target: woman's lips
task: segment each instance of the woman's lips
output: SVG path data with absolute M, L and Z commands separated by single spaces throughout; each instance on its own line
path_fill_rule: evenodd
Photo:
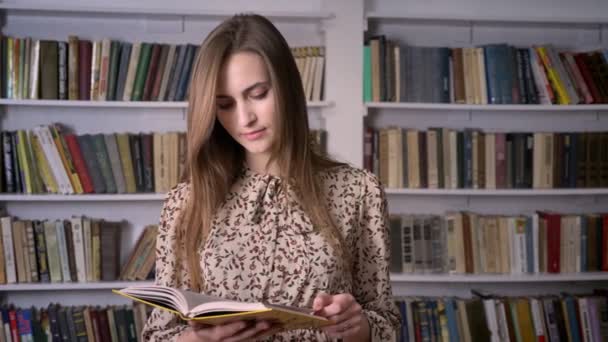
M 243 133 L 242 136 L 246 139 L 251 141 L 256 140 L 262 137 L 267 129 L 263 128 L 261 129 L 246 133 Z

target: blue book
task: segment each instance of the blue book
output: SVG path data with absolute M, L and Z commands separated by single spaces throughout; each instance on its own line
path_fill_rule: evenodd
M 488 104 L 498 104 L 502 103 L 502 98 L 498 76 L 498 70 L 500 69 L 498 64 L 499 60 L 498 53 L 498 46 L 494 44 L 483 46 L 485 69 L 485 75 L 487 86 L 487 94 Z
M 586 215 L 580 215 L 581 223 L 581 237 L 580 256 L 581 254 L 580 261 L 580 269 L 582 273 L 588 271 L 587 248 L 588 242 L 588 230 L 587 223 L 588 221 Z
M 444 301 L 446 310 L 446 314 L 448 322 L 448 326 L 450 342 L 459 342 L 458 325 L 458 319 L 455 308 L 456 303 L 453 298 L 446 298 Z
M 525 239 L 526 237 L 526 253 L 527 273 L 534 273 L 534 248 L 533 229 L 532 224 L 533 226 L 533 221 L 531 217 L 527 217 L 526 220 Z
M 464 155 L 464 188 L 473 188 L 473 162 L 472 158 L 473 154 L 473 145 L 472 147 L 473 139 L 472 130 L 466 128 L 463 133 L 464 152 L 463 157 Z
M 32 316 L 31 309 L 18 309 L 17 313 L 18 333 L 21 341 L 33 341 L 32 326 Z
M 402 342 L 407 342 L 409 334 L 408 330 L 409 328 L 407 322 L 407 310 L 406 306 L 407 304 L 404 300 L 400 300 L 398 304 L 402 319 L 401 331 L 399 340 Z
M 188 87 L 190 79 L 193 63 L 194 56 L 196 52 L 196 46 L 189 44 L 187 46 L 186 55 L 182 72 L 179 79 L 177 88 L 175 101 L 183 101 L 187 92 Z
M 581 338 L 579 328 L 580 325 L 578 320 L 577 309 L 577 303 L 575 298 L 571 296 L 567 296 L 564 300 L 565 300 L 567 309 L 567 321 L 568 319 L 567 325 L 569 323 L 572 342 L 581 342 Z

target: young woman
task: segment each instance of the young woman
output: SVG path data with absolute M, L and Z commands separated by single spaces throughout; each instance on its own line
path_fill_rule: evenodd
M 327 341 L 338 338 L 348 341 L 390 341 L 400 321 L 392 296 L 388 270 L 389 244 L 387 229 L 387 207 L 382 187 L 372 174 L 337 162 L 321 155 L 311 148 L 306 102 L 300 76 L 288 44 L 271 22 L 258 15 L 237 15 L 216 27 L 205 40 L 196 59 L 190 87 L 187 140 L 188 144 L 187 176 L 169 194 L 162 211 L 157 243 L 156 284 L 191 289 L 216 296 L 243 301 L 266 301 L 278 304 L 311 308 L 336 323 L 321 330 L 282 331 L 268 322 L 237 322 L 220 326 L 188 325 L 169 313 L 154 310 L 145 327 L 142 338 L 147 341 L 230 341 L 253 340 L 263 335 L 269 341 Z

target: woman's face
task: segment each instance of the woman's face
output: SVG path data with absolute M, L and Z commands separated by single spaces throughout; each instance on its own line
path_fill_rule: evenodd
M 244 148 L 249 158 L 268 158 L 276 136 L 275 127 L 275 104 L 272 87 L 267 70 L 262 58 L 258 54 L 251 52 L 238 52 L 228 57 L 220 71 L 218 89 L 216 97 L 217 107 L 217 118 L 226 131 Z

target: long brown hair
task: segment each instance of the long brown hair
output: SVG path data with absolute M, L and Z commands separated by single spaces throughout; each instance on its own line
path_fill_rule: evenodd
M 324 204 L 322 188 L 317 176 L 318 172 L 341 164 L 316 152 L 311 148 L 306 101 L 300 75 L 287 42 L 273 24 L 261 15 L 235 15 L 223 22 L 212 31 L 203 42 L 196 59 L 190 83 L 187 134 L 188 148 L 185 180 L 191 183 L 191 191 L 184 210 L 180 238 L 185 247 L 185 253 L 192 289 L 203 290 L 204 286 L 201 274 L 199 248 L 206 241 L 214 215 L 223 202 L 244 162 L 244 152 L 242 146 L 232 139 L 216 119 L 216 96 L 219 74 L 223 64 L 231 54 L 244 51 L 254 52 L 262 58 L 268 71 L 275 99 L 277 118 L 278 135 L 273 145 L 270 161 L 277 163 L 282 177 L 288 180 L 297 193 L 298 201 L 310 218 L 316 229 L 344 256 L 343 239 Z

